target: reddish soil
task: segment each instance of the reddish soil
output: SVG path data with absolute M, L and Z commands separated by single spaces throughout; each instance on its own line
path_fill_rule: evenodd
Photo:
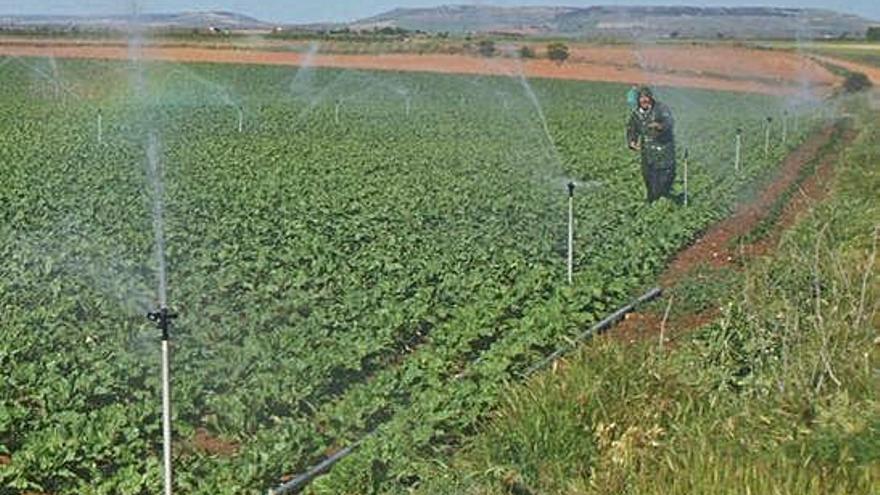
M 233 456 L 237 453 L 240 446 L 236 443 L 220 439 L 212 435 L 205 428 L 198 428 L 190 442 L 190 444 L 193 449 L 204 454 L 221 456 L 224 457 L 229 457 Z
M 767 235 L 751 244 L 734 246 L 733 241 L 755 229 L 766 216 L 774 204 L 797 180 L 803 168 L 831 138 L 834 128 L 827 127 L 787 157 L 773 182 L 754 200 L 738 208 L 733 215 L 712 227 L 689 247 L 678 254 L 660 278 L 660 285 L 666 289 L 672 288 L 696 268 L 703 266 L 740 268 L 744 260 L 770 253 L 778 243 L 782 231 L 794 224 L 798 217 L 827 195 L 837 154 L 826 155 L 818 165 L 815 173 L 801 183 L 798 192 L 785 207 Z M 680 314 L 663 323 L 664 309 L 645 313 L 632 313 L 611 332 L 611 338 L 627 342 L 631 342 L 658 335 L 663 327 L 668 337 L 700 327 L 714 320 L 718 315 L 718 309 L 713 309 L 697 314 Z M 851 142 L 857 134 L 853 131 L 847 131 L 842 138 L 846 144 Z
M 728 266 L 739 256 L 740 246 L 731 247 L 731 241 L 749 233 L 758 225 L 781 195 L 795 183 L 802 169 L 830 139 L 833 129 L 828 127 L 786 157 L 774 181 L 754 200 L 739 207 L 733 215 L 717 224 L 676 257 L 660 279 L 661 286 L 670 287 L 698 265 L 707 265 L 717 268 Z
M 614 82 L 637 83 L 772 94 L 792 94 L 802 91 L 805 84 L 821 94 L 829 92 L 839 80 L 818 63 L 793 53 L 721 45 L 619 46 L 590 45 L 573 47 L 571 59 L 565 63 L 558 64 L 545 59 L 518 60 L 504 57 L 488 58 L 464 55 L 434 54 L 342 54 L 318 53 L 311 57 L 303 53 L 279 50 L 273 45 L 264 46 L 276 51 L 261 50 L 252 46 L 173 46 L 157 44 L 139 48 L 137 55 L 147 60 L 282 65 L 384 70 L 469 74 L 484 74 Z M 102 44 L 76 41 L 0 39 L 0 55 L 25 56 L 53 56 L 59 58 L 129 59 L 134 54 L 131 48 L 118 44 Z

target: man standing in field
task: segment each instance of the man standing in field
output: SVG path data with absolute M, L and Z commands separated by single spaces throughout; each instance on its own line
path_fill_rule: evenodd
M 627 139 L 630 150 L 641 151 L 642 165 L 642 172 L 647 191 L 647 201 L 651 203 L 662 197 L 673 199 L 671 191 L 675 176 L 675 164 L 674 121 L 670 109 L 664 104 L 655 100 L 653 93 L 648 87 L 643 86 L 638 89 L 638 105 L 631 113 L 627 128 Z

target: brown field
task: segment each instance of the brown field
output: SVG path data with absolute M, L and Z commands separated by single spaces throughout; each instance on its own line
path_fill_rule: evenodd
M 284 51 L 278 42 L 270 44 L 232 45 L 177 45 L 158 43 L 139 48 L 138 55 L 146 60 L 279 65 L 299 66 L 307 63 L 313 66 L 322 67 L 469 74 L 522 75 L 532 78 L 542 78 L 633 83 L 773 94 L 792 94 L 808 88 L 820 94 L 829 92 L 840 80 L 816 62 L 793 52 L 766 50 L 727 45 L 693 44 L 651 46 L 629 45 L 572 45 L 570 60 L 560 64 L 544 59 L 488 58 L 466 55 L 394 53 L 390 54 L 354 54 L 316 53 L 312 58 L 299 51 Z M 87 41 L 14 39 L 0 39 L 0 55 L 23 56 L 53 56 L 59 58 L 85 58 L 119 60 L 131 58 L 132 50 L 123 43 L 104 43 Z

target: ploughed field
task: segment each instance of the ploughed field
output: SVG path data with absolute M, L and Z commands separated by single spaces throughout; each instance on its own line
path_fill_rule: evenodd
M 358 451 L 312 489 L 329 493 L 395 492 L 418 481 L 420 466 L 448 454 L 499 400 L 505 384 L 646 287 L 674 253 L 731 207 L 819 122 L 809 104 L 770 96 L 662 88 L 657 93 L 676 113 L 679 156 L 689 149 L 689 207 L 665 201 L 646 206 L 638 157 L 624 148 L 625 85 L 500 77 L 280 67 L 13 58 L 0 58 L 0 256 L 0 374 L 0 494 L 29 490 L 58 494 L 159 492 L 162 483 L 159 332 L 143 315 L 159 306 L 159 278 L 167 278 L 168 306 L 180 314 L 172 330 L 176 487 L 183 493 L 260 493 L 375 430 Z M 576 181 L 574 281 L 567 285 L 567 182 Z M 743 128 L 743 168 L 734 172 L 735 129 Z M 155 232 L 163 232 L 167 277 L 162 277 Z M 771 116 L 769 154 L 765 157 L 766 118 Z

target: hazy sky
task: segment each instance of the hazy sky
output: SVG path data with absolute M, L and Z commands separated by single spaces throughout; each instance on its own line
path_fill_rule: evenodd
M 857 14 L 880 21 L 880 0 L 750 0 L 744 1 L 724 0 L 600 0 L 593 2 L 573 0 L 495 0 L 491 1 L 457 0 L 136 0 L 143 12 L 172 12 L 188 10 L 228 10 L 253 16 L 265 21 L 288 22 L 345 21 L 366 17 L 397 7 L 421 7 L 447 4 L 520 5 L 555 5 L 578 6 L 601 5 L 688 5 L 711 6 L 752 6 L 757 5 L 795 7 L 827 8 Z M 0 14 L 121 14 L 131 11 L 133 0 L 0 0 Z

